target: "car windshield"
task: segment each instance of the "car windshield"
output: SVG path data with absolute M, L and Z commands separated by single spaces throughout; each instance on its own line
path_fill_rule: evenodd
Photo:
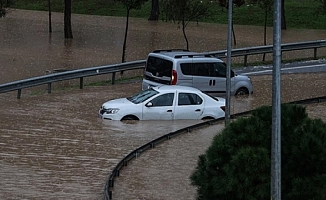
M 133 96 L 126 98 L 130 101 L 136 104 L 143 102 L 153 96 L 159 93 L 159 92 L 155 90 L 152 88 L 145 90 Z

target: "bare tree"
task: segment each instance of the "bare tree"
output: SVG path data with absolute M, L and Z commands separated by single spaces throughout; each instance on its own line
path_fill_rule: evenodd
M 218 0 L 218 3 L 221 8 L 222 6 L 222 11 L 223 9 L 223 8 L 228 9 L 228 2 L 230 1 L 226 0 Z M 245 1 L 243 0 L 233 0 L 232 3 L 238 7 L 239 7 L 245 4 Z M 232 31 L 234 44 L 236 47 L 236 38 L 234 29 L 233 20 L 232 18 L 232 25 L 231 23 L 232 29 Z M 233 12 L 233 9 L 232 10 Z
M 52 33 L 52 22 L 51 13 L 52 15 L 51 10 L 51 0 L 48 0 L 48 5 L 49 19 L 49 32 Z
M 281 3 L 281 28 L 282 30 L 286 30 L 286 25 L 285 10 L 285 5 L 284 4 L 285 0 L 282 0 Z
M 122 58 L 122 63 L 125 62 L 125 56 L 126 44 L 128 31 L 129 25 L 129 21 L 130 11 L 133 9 L 140 9 L 141 7 L 147 0 L 117 0 L 119 1 L 125 6 L 126 10 L 126 23 L 124 39 L 123 47 Z
M 182 30 L 186 43 L 186 48 L 188 51 L 189 47 L 189 44 L 187 36 L 185 30 L 190 21 L 197 21 L 204 17 L 208 15 L 208 8 L 210 1 L 206 0 L 164 0 L 164 3 L 165 7 L 163 8 L 167 18 L 167 20 L 176 22 L 177 24 L 182 26 Z
M 159 0 L 152 0 L 152 3 L 150 16 L 148 20 L 157 21 L 159 18 Z
M 274 2 L 274 0 L 251 0 L 252 3 L 257 3 L 260 8 L 264 10 L 264 15 L 265 13 L 264 20 L 264 44 L 266 47 L 267 43 L 267 26 L 268 12 L 269 14 L 272 10 Z M 266 55 L 264 52 L 263 57 L 263 61 L 265 61 L 265 57 Z
M 73 38 L 71 22 L 71 0 L 65 0 L 64 3 L 65 1 L 64 16 L 64 34 L 65 38 Z

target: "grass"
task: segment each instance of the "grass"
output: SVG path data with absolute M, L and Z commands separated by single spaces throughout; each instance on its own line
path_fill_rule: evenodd
M 320 10 L 321 4 L 319 1 L 315 0 L 307 1 L 309 0 L 285 0 L 285 11 L 287 27 L 290 28 L 315 29 L 321 29 L 326 30 L 326 14 L 322 14 L 317 10 Z M 117 16 L 126 16 L 126 10 L 122 4 L 113 0 L 72 0 L 72 12 L 74 13 L 92 15 Z M 256 5 L 245 5 L 240 7 L 235 7 L 233 15 L 234 24 L 264 26 L 264 12 Z M 210 15 L 200 21 L 221 24 L 228 24 L 228 13 L 226 9 L 221 9 L 215 1 L 209 9 Z M 41 10 L 45 11 L 48 10 L 48 1 L 40 0 L 15 0 L 15 4 L 12 8 L 34 10 Z M 151 1 L 147 1 L 140 10 L 131 10 L 131 17 L 134 17 L 148 19 L 149 15 L 150 15 Z M 51 0 L 51 8 L 53 12 L 63 12 L 64 6 L 64 0 Z M 273 12 L 270 12 L 268 18 L 268 26 L 272 26 L 273 22 Z

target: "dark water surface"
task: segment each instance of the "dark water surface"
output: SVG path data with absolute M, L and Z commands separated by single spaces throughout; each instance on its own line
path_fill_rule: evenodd
M 123 157 L 136 148 L 166 133 L 200 122 L 196 120 L 120 122 L 102 120 L 97 117 L 97 112 L 101 104 L 109 99 L 128 96 L 140 90 L 141 83 L 118 84 L 114 86 L 88 87 L 82 90 L 76 89 L 56 90 L 47 95 L 45 86 L 34 89 L 24 89 L 22 99 L 16 100 L 16 92 L 0 94 L 0 199 L 102 199 L 104 185 L 113 168 Z M 75 38 L 69 42 L 63 41 L 63 15 L 57 13 L 53 14 L 54 25 L 51 37 L 47 34 L 47 13 L 31 11 L 11 11 L 5 19 L 0 19 L 0 83 L 46 74 L 56 69 L 74 69 L 120 62 L 121 49 L 124 30 L 124 18 L 73 15 L 73 30 Z M 222 123 L 183 135 L 167 142 L 144 154 L 122 170 L 121 175 L 117 180 L 113 193 L 114 199 L 195 199 L 195 189 L 190 184 L 188 177 L 195 166 L 198 155 L 204 152 L 214 135 L 224 127 Z M 127 60 L 144 59 L 149 51 L 154 49 L 179 48 L 184 46 L 181 30 L 177 30 L 174 24 L 159 22 L 155 23 L 139 19 L 132 19 L 128 43 Z M 286 102 L 326 95 L 326 73 L 292 74 L 282 76 L 282 101 Z M 223 25 L 201 24 L 188 27 L 191 49 L 198 51 L 211 51 L 225 48 L 227 27 Z M 271 104 L 272 76 L 251 76 L 255 91 L 249 98 L 232 98 L 232 112 L 236 113 Z M 262 27 L 253 27 L 237 26 L 239 47 L 262 45 L 255 39 L 262 37 Z M 325 39 L 326 31 L 306 30 L 290 30 L 284 34 L 285 42 L 292 42 L 321 39 Z M 326 121 L 326 106 L 324 102 L 306 107 L 310 116 L 321 118 Z

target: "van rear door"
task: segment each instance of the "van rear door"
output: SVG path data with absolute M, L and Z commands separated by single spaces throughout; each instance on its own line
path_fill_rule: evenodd
M 144 79 L 148 80 L 162 84 L 169 85 L 171 84 L 171 80 L 172 72 L 173 62 L 169 60 L 154 56 L 149 56 L 146 63 L 145 71 L 144 75 Z

